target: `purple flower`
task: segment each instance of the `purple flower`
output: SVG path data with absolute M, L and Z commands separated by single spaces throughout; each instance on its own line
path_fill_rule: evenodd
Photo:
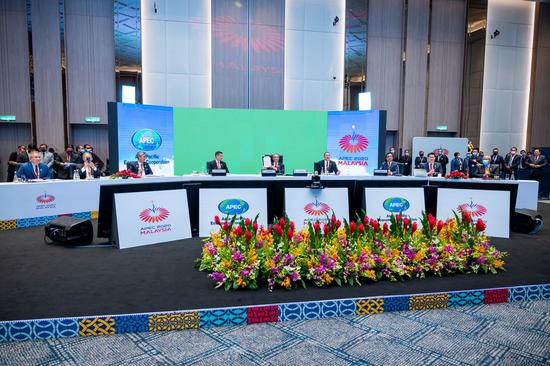
M 236 261 L 239 262 L 243 260 L 244 258 L 244 256 L 240 253 L 241 252 L 237 250 L 235 253 L 233 253 L 231 257 Z
M 482 256 L 476 259 L 476 263 L 482 265 L 486 263 L 486 257 L 484 256 Z
M 213 247 L 209 247 L 211 248 L 208 248 L 209 253 L 213 255 L 217 254 L 217 250 Z
M 448 245 L 443 249 L 447 252 L 452 252 L 452 245 L 448 244 L 450 245 Z
M 286 263 L 289 263 L 292 259 L 292 255 L 290 254 L 286 254 L 284 257 L 283 261 Z
M 270 270 L 270 272 L 274 275 L 280 274 L 279 273 L 279 267 L 272 267 Z
M 291 277 L 292 281 L 295 282 L 298 280 L 299 276 L 300 275 L 296 272 L 294 272 Z
M 241 269 L 240 276 L 243 277 L 247 277 L 250 273 L 251 272 L 247 269 L 243 269 L 242 271 Z
M 210 274 L 211 279 L 216 282 L 225 282 L 226 279 L 224 274 L 220 272 L 212 272 L 214 273 Z

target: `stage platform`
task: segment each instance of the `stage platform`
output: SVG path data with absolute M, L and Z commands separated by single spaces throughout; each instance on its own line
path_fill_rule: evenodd
M 207 273 L 194 269 L 194 261 L 201 253 L 201 239 L 195 238 L 166 244 L 122 250 L 111 247 L 71 248 L 44 244 L 42 227 L 0 232 L 0 291 L 2 299 L 0 303 L 0 321 L 15 320 L 179 311 L 330 300 L 381 297 L 395 295 L 408 295 L 494 288 L 504 288 L 527 285 L 550 284 L 550 229 L 548 225 L 538 236 L 531 236 L 513 233 L 510 239 L 495 239 L 491 241 L 501 250 L 507 252 L 506 271 L 498 274 L 458 274 L 439 278 L 413 279 L 394 283 L 387 281 L 366 284 L 360 287 L 345 286 L 341 287 L 317 288 L 311 283 L 308 288 L 289 291 L 278 289 L 270 293 L 264 286 L 257 291 L 245 290 L 226 292 L 222 289 L 214 289 L 214 283 L 207 278 Z M 540 204 L 540 210 L 544 217 L 550 217 L 550 205 Z

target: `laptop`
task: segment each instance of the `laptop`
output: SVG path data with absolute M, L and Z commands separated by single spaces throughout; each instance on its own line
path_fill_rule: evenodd
M 413 172 L 413 175 L 416 177 L 427 177 L 427 171 L 424 169 L 419 168 L 415 168 Z

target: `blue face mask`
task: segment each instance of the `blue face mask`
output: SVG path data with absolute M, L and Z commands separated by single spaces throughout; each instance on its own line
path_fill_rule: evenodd
M 489 165 L 489 161 L 485 160 L 483 160 L 483 164 L 485 168 L 486 167 Z
M 474 156 L 478 156 L 478 153 L 477 152 L 473 152 L 472 155 Z

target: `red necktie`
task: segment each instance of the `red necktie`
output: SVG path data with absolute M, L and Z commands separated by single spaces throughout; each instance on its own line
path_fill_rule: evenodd
M 277 169 L 278 165 L 275 161 L 274 167 L 276 168 L 274 169 Z
M 38 165 L 33 166 L 36 168 L 34 169 L 36 178 L 39 178 L 39 170 Z
M 430 167 L 429 170 L 432 171 L 433 169 L 433 164 L 430 163 Z M 433 173 L 432 172 L 432 174 L 433 174 Z
M 325 166 L 325 173 L 328 174 L 329 172 L 329 165 L 328 161 L 326 161 Z
M 217 162 L 217 169 L 221 169 L 221 165 L 219 161 L 215 161 Z
M 143 174 L 143 164 L 140 163 L 140 167 L 139 174 L 141 177 Z

